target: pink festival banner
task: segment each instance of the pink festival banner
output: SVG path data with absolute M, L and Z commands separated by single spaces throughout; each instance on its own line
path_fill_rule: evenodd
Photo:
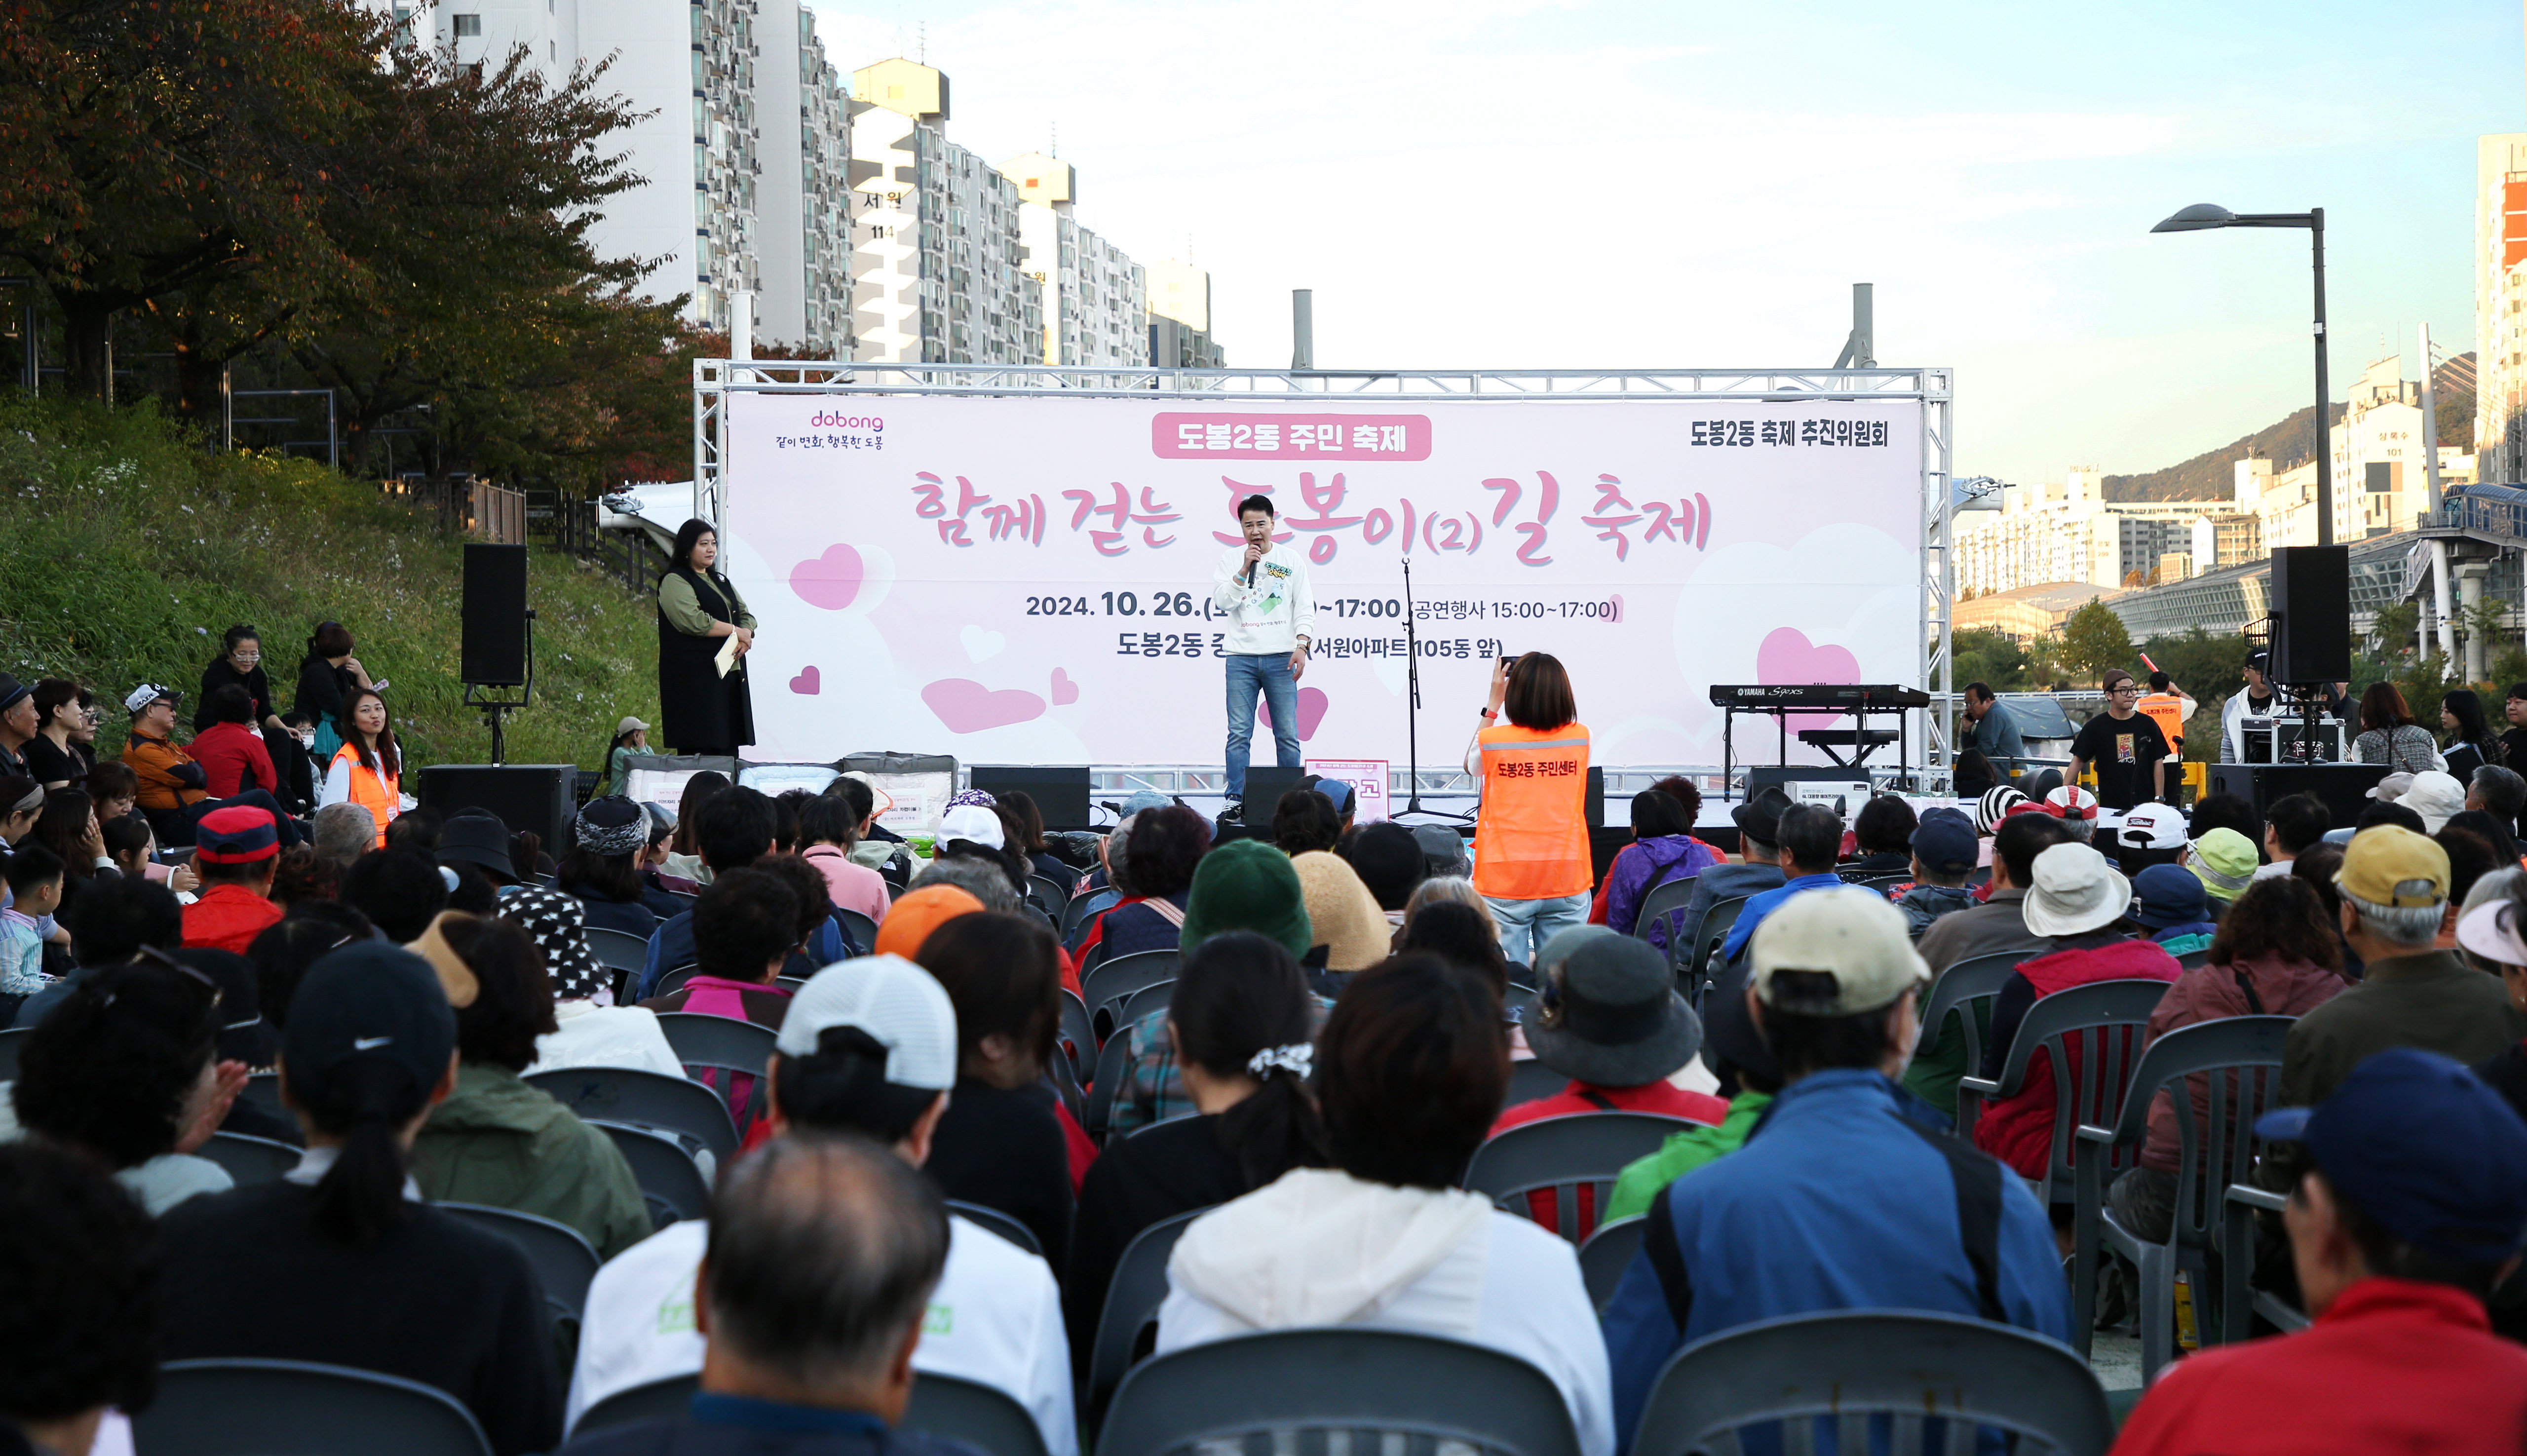
M 1260 493 L 1276 502 L 1282 540 L 1310 563 L 1316 650 L 1301 683 L 1297 725 L 1307 756 L 1406 760 L 1405 557 L 1410 557 L 1423 693 L 1419 758 L 1425 766 L 1457 761 L 1499 653 L 1547 650 L 1567 663 L 1601 764 L 1718 762 L 1720 720 L 1706 694 L 1711 683 L 1910 682 L 1919 673 L 1922 422 L 1916 401 L 1476 400 L 1223 400 L 740 393 L 728 397 L 723 562 L 761 623 L 751 665 L 758 741 L 753 757 L 815 761 L 861 750 L 948 752 L 978 762 L 1217 763 L 1223 751 L 1223 618 L 1212 601 L 1214 566 L 1238 546 L 1234 502 Z M 1270 762 L 1269 729 L 1257 730 L 1257 762 Z

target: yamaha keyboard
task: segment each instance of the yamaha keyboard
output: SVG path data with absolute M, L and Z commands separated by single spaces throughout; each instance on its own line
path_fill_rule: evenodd
M 1853 708 L 1899 709 L 1928 708 L 1932 697 L 1922 690 L 1891 684 L 1864 685 L 1819 684 L 1712 685 L 1709 690 L 1712 704 L 1726 708 L 1845 710 Z

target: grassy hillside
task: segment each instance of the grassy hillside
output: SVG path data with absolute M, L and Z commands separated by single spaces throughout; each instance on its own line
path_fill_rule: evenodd
M 490 731 L 464 706 L 457 677 L 462 541 L 415 512 L 314 463 L 266 455 L 205 453 L 146 406 L 119 411 L 0 395 L 0 666 L 22 680 L 66 675 L 93 688 L 108 706 L 99 742 L 101 757 L 119 753 L 127 722 L 120 700 L 142 680 L 181 687 L 187 723 L 201 672 L 232 622 L 259 626 L 279 706 L 289 707 L 306 638 L 328 616 L 351 628 L 363 665 L 391 682 L 387 693 L 409 763 L 488 761 Z M 655 619 L 649 602 L 561 553 L 532 550 L 529 604 L 538 611 L 536 702 L 509 720 L 506 754 L 511 762 L 575 762 L 593 768 L 615 720 L 629 712 L 656 722 Z

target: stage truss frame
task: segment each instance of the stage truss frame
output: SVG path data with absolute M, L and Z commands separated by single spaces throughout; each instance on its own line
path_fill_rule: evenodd
M 1954 579 L 1952 466 L 1953 371 L 1946 368 L 1690 369 L 1657 370 L 1197 370 L 1180 368 L 698 359 L 694 374 L 694 514 L 724 526 L 731 496 L 721 427 L 728 397 L 736 393 L 990 395 L 1053 393 L 1081 397 L 1313 396 L 1417 400 L 1528 399 L 1564 402 L 1653 397 L 1807 403 L 1912 398 L 1923 404 L 1919 682 L 1934 696 L 1922 736 L 1931 777 L 1944 783 L 1953 754 L 1947 726 L 1953 719 L 1952 649 Z

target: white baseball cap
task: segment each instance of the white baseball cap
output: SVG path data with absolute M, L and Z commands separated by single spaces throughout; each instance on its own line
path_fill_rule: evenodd
M 856 1026 L 889 1050 L 884 1076 L 890 1084 L 935 1091 L 952 1090 L 956 1076 L 958 1034 L 954 1011 L 948 993 L 926 970 L 897 955 L 880 955 L 839 962 L 815 974 L 791 1000 L 775 1046 L 785 1058 L 815 1056 L 823 1032 L 832 1027 Z
M 1904 915 L 1882 897 L 1859 886 L 1812 890 L 1791 897 L 1762 920 L 1751 941 L 1752 983 L 1762 1004 L 1797 1014 L 1831 1016 L 1860 1014 L 1886 1007 L 1930 978 L 1929 966 L 1913 946 Z M 1781 971 L 1825 973 L 1833 977 L 1832 995 L 1825 998 L 1803 997 L 1778 1002 L 1773 977 Z
M 2163 804 L 2143 804 L 2124 811 L 2117 828 L 2117 839 L 2123 846 L 2134 849 L 2164 850 L 2180 848 L 2189 841 L 2186 816 L 2174 806 Z
M 963 839 L 996 850 L 1005 849 L 1005 832 L 1002 820 L 992 808 L 970 804 L 950 808 L 941 818 L 938 837 L 942 841 Z

